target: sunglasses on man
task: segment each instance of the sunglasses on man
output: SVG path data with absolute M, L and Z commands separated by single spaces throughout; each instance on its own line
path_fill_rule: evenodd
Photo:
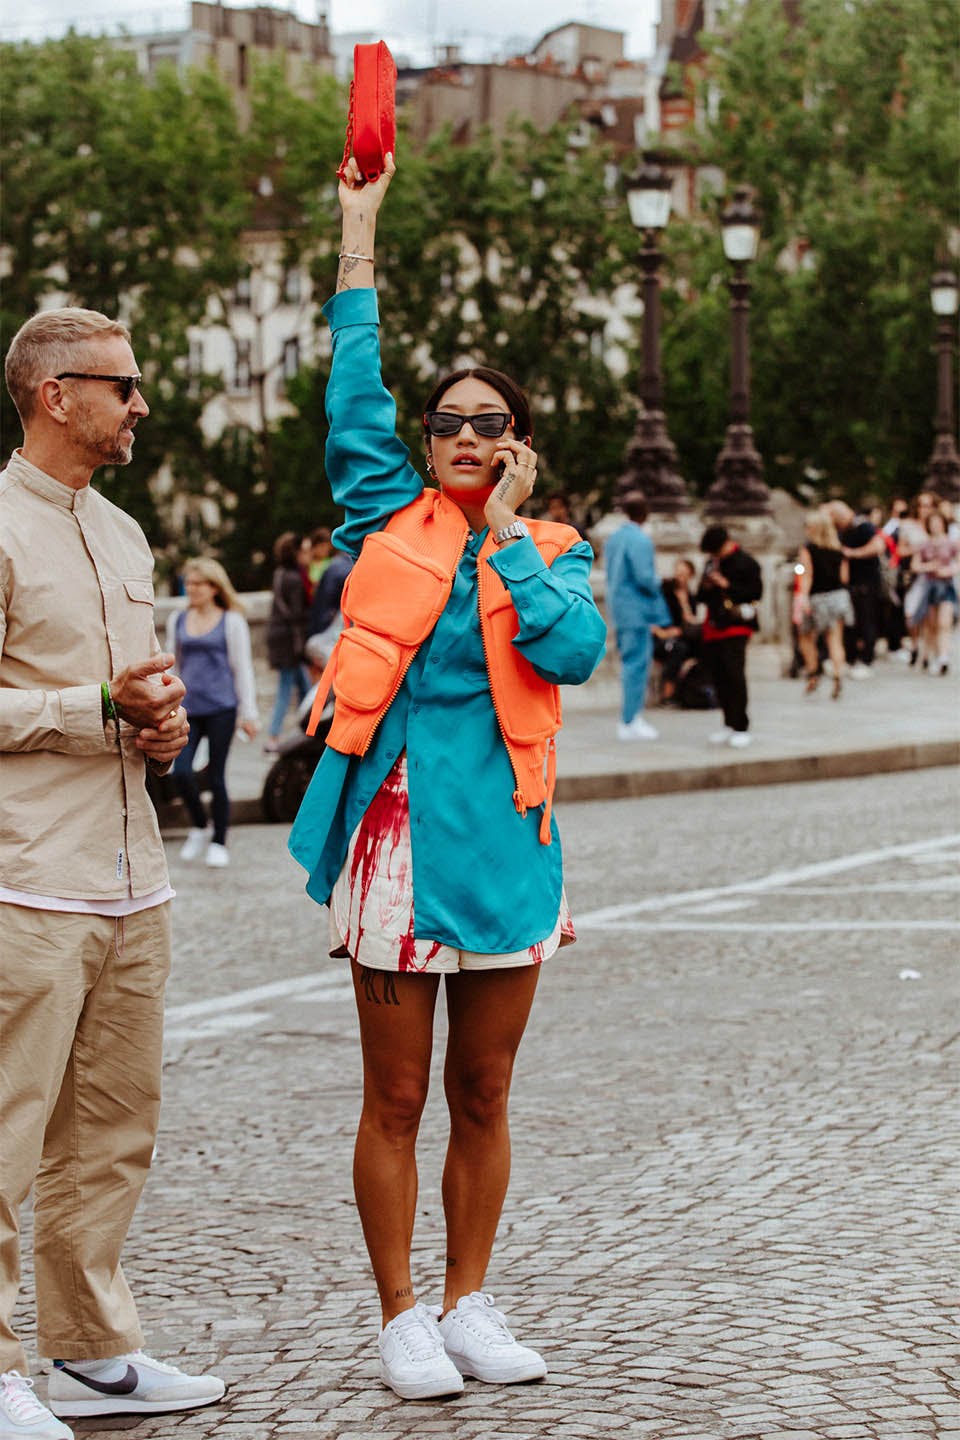
M 461 415 L 451 411 L 438 410 L 426 412 L 423 417 L 424 426 L 433 437 L 449 437 L 458 435 L 464 424 L 469 422 L 477 436 L 488 438 L 498 438 L 504 435 L 507 428 L 515 424 L 515 417 L 505 412 L 485 412 L 473 415 Z
M 95 374 L 80 372 L 63 372 L 54 377 L 58 380 L 69 378 L 102 381 L 114 384 L 120 399 L 124 404 L 129 403 L 142 380 L 141 374 L 126 376 Z

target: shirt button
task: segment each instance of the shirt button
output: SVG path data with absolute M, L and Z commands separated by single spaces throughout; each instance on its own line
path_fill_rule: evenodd
M 396 757 L 396 752 L 393 750 L 385 750 L 385 758 L 389 760 L 394 760 Z
M 419 704 L 415 704 L 413 707 L 413 713 L 419 715 L 421 708 Z
M 438 657 L 434 656 L 430 656 L 430 664 L 435 665 L 439 663 Z

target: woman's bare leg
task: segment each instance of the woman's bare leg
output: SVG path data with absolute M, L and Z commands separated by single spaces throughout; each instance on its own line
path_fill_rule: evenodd
M 938 630 L 936 659 L 942 662 L 949 660 L 954 616 L 954 609 L 952 603 L 948 601 L 940 604 L 937 609 L 937 622 Z
M 451 1132 L 443 1178 L 443 1200 L 447 1231 L 447 1251 L 444 1311 L 455 1306 L 460 1297 L 482 1288 L 509 1180 L 510 1146 L 507 1110 L 514 1060 L 526 1025 L 539 976 L 538 964 L 499 970 L 464 972 L 447 978 L 446 992 L 449 1028 L 444 1080 L 451 1121 Z
M 819 660 L 816 635 L 812 632 L 801 632 L 798 636 L 798 644 L 803 659 L 805 672 L 808 679 L 816 675 L 819 669 Z
M 417 1195 L 416 1138 L 429 1084 L 434 1012 L 440 977 L 371 970 L 351 962 L 361 1036 L 364 1080 L 363 1103 L 354 1153 L 354 1188 L 365 1239 L 381 1301 L 384 1325 L 416 1302 L 409 1265 Z
M 834 672 L 834 693 L 839 694 L 846 663 L 843 639 L 843 621 L 838 621 L 827 630 L 826 639 L 828 653 L 832 663 Z

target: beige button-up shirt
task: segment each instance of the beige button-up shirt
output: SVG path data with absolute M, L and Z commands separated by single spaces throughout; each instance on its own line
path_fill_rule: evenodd
M 101 721 L 101 683 L 159 650 L 153 619 L 153 557 L 138 523 L 89 486 L 76 491 L 39 470 L 16 451 L 0 478 L 0 886 L 40 895 L 92 900 L 140 897 L 167 885 L 167 869 L 155 813 L 145 789 L 145 757 L 136 747 L 132 728 Z

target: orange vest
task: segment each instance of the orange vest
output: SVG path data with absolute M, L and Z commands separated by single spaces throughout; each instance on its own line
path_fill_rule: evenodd
M 335 676 L 336 705 L 326 744 L 344 754 L 364 755 L 422 643 L 431 633 L 448 600 L 469 533 L 469 524 L 459 507 L 436 490 L 426 489 L 419 498 L 393 515 L 383 530 L 368 534 L 345 586 L 341 604 L 345 625 L 319 685 L 307 732 L 314 734 Z M 477 569 L 481 631 L 494 710 L 515 778 L 514 803 L 519 813 L 546 802 L 540 828 L 540 843 L 550 844 L 550 820 L 555 779 L 555 736 L 563 723 L 559 687 L 543 679 L 512 643 L 520 625 L 509 591 L 486 558 L 498 548 L 489 533 L 479 553 Z M 574 528 L 543 521 L 528 520 L 531 535 L 547 565 L 581 539 Z

